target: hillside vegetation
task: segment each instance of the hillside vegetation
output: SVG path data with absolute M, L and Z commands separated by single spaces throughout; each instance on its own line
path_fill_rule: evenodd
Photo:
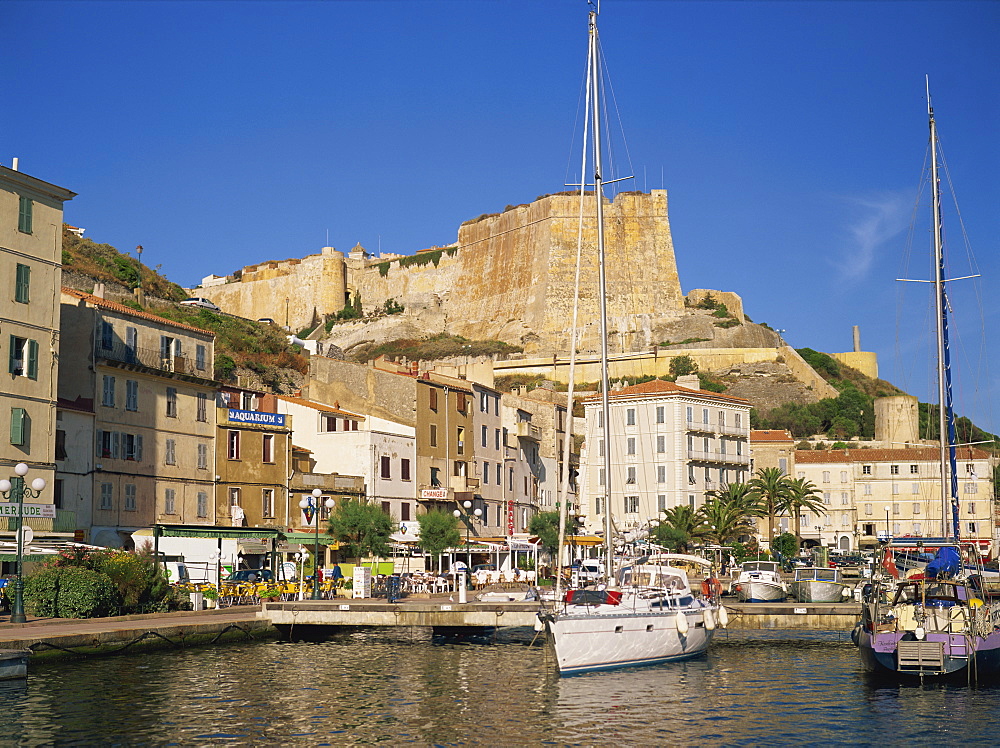
M 463 337 L 442 333 L 423 339 L 399 339 L 378 345 L 363 344 L 350 349 L 349 358 L 358 362 L 365 362 L 383 355 L 392 358 L 404 357 L 410 360 L 434 360 L 462 356 L 491 356 L 521 352 L 523 348 L 498 341 L 482 341 L 470 340 Z

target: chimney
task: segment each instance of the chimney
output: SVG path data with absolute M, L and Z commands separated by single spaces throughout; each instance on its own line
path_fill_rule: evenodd
M 92 293 L 92 295 L 98 298 L 105 299 L 105 284 L 101 282 L 97 282 L 94 286 Z
M 12 170 L 14 171 L 18 171 L 19 169 L 19 159 L 18 157 L 14 157 L 12 163 Z

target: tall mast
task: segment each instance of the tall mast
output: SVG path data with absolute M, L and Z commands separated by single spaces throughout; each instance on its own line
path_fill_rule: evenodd
M 601 352 L 601 409 L 603 426 L 604 448 L 603 460 L 605 475 L 604 495 L 606 574 L 610 580 L 614 572 L 614 550 L 612 534 L 611 503 L 611 459 L 608 352 L 607 307 L 603 202 L 602 157 L 601 147 L 600 74 L 596 10 L 589 13 L 589 43 L 590 97 L 591 101 L 594 173 L 594 189 L 599 270 L 599 293 Z
M 929 122 L 931 159 L 932 207 L 934 233 L 935 289 L 937 356 L 939 451 L 941 496 L 941 531 L 943 537 L 953 536 L 957 540 L 960 534 L 958 511 L 958 493 L 955 446 L 956 441 L 951 386 L 950 354 L 948 340 L 947 296 L 945 282 L 945 268 L 943 252 L 943 233 L 941 211 L 941 193 L 938 167 L 936 123 L 927 82 L 927 102 Z M 949 529 L 949 512 L 952 521 Z

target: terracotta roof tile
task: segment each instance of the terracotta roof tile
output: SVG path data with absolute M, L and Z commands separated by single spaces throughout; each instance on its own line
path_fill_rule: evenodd
M 751 429 L 749 438 L 751 442 L 784 442 L 793 443 L 794 439 L 787 430 L 757 430 Z
M 325 413 L 333 414 L 350 417 L 359 420 L 365 420 L 365 416 L 340 409 L 339 407 L 331 406 L 297 397 L 279 395 L 275 395 L 276 399 L 301 406 L 309 408 Z
M 662 380 L 653 380 L 646 382 L 626 387 L 608 394 L 611 400 L 622 398 L 676 394 L 677 395 L 696 395 L 731 402 L 735 404 L 750 404 L 749 400 L 704 390 L 681 387 L 675 383 Z M 600 399 L 600 393 L 584 399 L 587 401 Z
M 937 461 L 939 457 L 939 449 L 935 447 L 917 447 L 909 449 L 901 448 L 891 449 L 877 448 L 873 449 L 799 450 L 795 451 L 795 460 L 797 464 L 813 463 L 811 464 L 842 462 L 895 462 L 904 463 L 908 461 Z M 987 459 L 990 455 L 984 450 L 971 447 L 959 447 L 956 451 L 958 460 Z
M 214 332 L 171 320 L 146 312 L 137 310 L 120 303 L 101 298 L 79 290 L 66 287 L 61 287 L 63 293 L 83 300 L 88 303 L 100 308 L 162 324 L 198 333 L 215 338 Z

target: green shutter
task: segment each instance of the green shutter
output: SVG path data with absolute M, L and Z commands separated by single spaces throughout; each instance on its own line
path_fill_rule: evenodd
M 26 197 L 20 197 L 19 208 L 19 223 L 18 228 L 20 232 L 30 234 L 32 233 L 32 201 Z
M 38 371 L 38 342 L 33 340 L 27 340 L 27 352 L 26 373 L 29 379 L 37 379 Z
M 12 335 L 9 338 L 9 373 L 14 374 L 18 374 L 18 362 L 19 358 L 17 348 L 17 337 Z
M 29 303 L 30 281 L 30 266 L 18 263 L 16 267 L 15 292 L 15 301 L 22 303 Z
M 25 430 L 26 412 L 24 408 L 14 407 L 11 411 L 10 438 L 10 444 L 17 446 L 23 446 L 25 439 Z

